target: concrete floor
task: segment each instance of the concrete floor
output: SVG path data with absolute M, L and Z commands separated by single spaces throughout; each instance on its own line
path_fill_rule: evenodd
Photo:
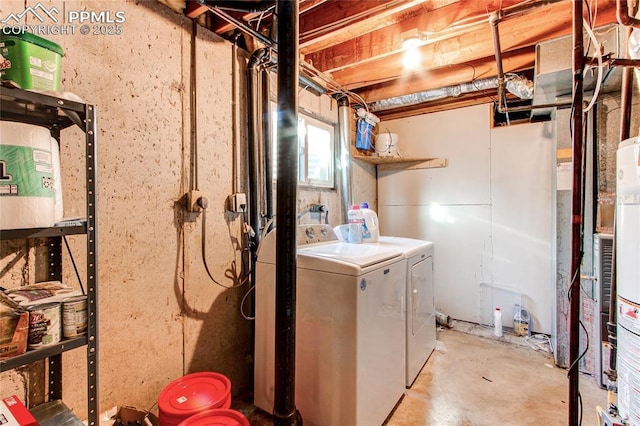
M 498 339 L 491 334 L 492 330 L 470 324 L 457 322 L 452 329 L 438 330 L 436 349 L 411 388 L 407 389 L 404 396 L 384 424 L 390 426 L 444 425 L 456 426 L 509 424 L 516 425 L 567 424 L 568 412 L 568 383 L 566 370 L 555 367 L 551 353 L 531 349 L 521 337 L 506 334 Z M 595 407 L 606 405 L 607 398 L 606 391 L 598 388 L 592 377 L 581 375 L 579 380 L 583 406 L 584 424 L 596 424 Z M 273 423 L 267 413 L 244 406 L 235 408 L 245 413 L 253 426 L 269 425 Z

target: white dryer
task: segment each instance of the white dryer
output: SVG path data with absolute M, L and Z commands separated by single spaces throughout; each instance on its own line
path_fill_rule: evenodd
M 406 387 L 410 387 L 425 364 L 435 347 L 436 341 L 436 315 L 434 297 L 433 263 L 434 255 L 434 246 L 432 242 L 408 238 L 381 236 L 378 245 L 397 248 L 402 251 L 404 257 L 407 261 L 406 284 L 406 374 L 405 381 Z
M 333 230 L 327 225 L 313 225 L 298 231 L 296 322 L 296 405 L 306 425 L 325 426 L 342 426 L 349 425 L 366 426 L 381 425 L 404 393 L 405 373 L 404 357 L 405 337 L 404 301 L 406 262 L 397 248 L 381 246 L 377 244 L 351 244 L 337 241 Z M 259 249 L 256 267 L 255 348 L 254 404 L 269 413 L 273 410 L 274 391 L 275 279 L 275 231 L 264 238 Z

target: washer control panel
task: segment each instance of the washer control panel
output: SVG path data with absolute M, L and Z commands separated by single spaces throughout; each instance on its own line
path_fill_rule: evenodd
M 338 239 L 331 226 L 327 224 L 306 224 L 304 225 L 299 225 L 297 237 L 298 246 L 317 243 L 333 241 Z

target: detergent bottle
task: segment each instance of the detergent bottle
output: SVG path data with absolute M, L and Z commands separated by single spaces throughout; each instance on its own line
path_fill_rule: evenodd
M 378 218 L 376 212 L 370 209 L 367 202 L 363 202 L 360 206 L 364 221 L 363 226 L 363 230 L 362 243 L 373 243 L 378 242 L 379 236 L 379 225 Z
M 364 218 L 361 210 L 359 205 L 352 205 L 348 212 L 348 219 L 349 223 L 348 228 L 348 243 L 356 243 L 358 244 L 363 242 L 363 236 Z

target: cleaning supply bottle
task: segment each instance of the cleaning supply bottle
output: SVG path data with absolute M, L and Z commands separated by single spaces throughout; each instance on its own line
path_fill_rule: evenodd
M 373 243 L 378 242 L 379 236 L 379 225 L 378 218 L 376 212 L 368 208 L 369 207 L 367 202 L 362 202 L 360 206 L 362 213 L 364 221 L 363 226 L 363 234 L 362 241 L 365 243 Z
M 494 335 L 497 337 L 502 337 L 503 333 L 502 328 L 502 313 L 500 308 L 496 306 L 494 313 Z
M 363 226 L 364 220 L 362 212 L 359 205 L 352 205 L 348 213 L 349 228 L 348 233 L 348 243 L 356 243 L 358 244 L 363 242 Z

